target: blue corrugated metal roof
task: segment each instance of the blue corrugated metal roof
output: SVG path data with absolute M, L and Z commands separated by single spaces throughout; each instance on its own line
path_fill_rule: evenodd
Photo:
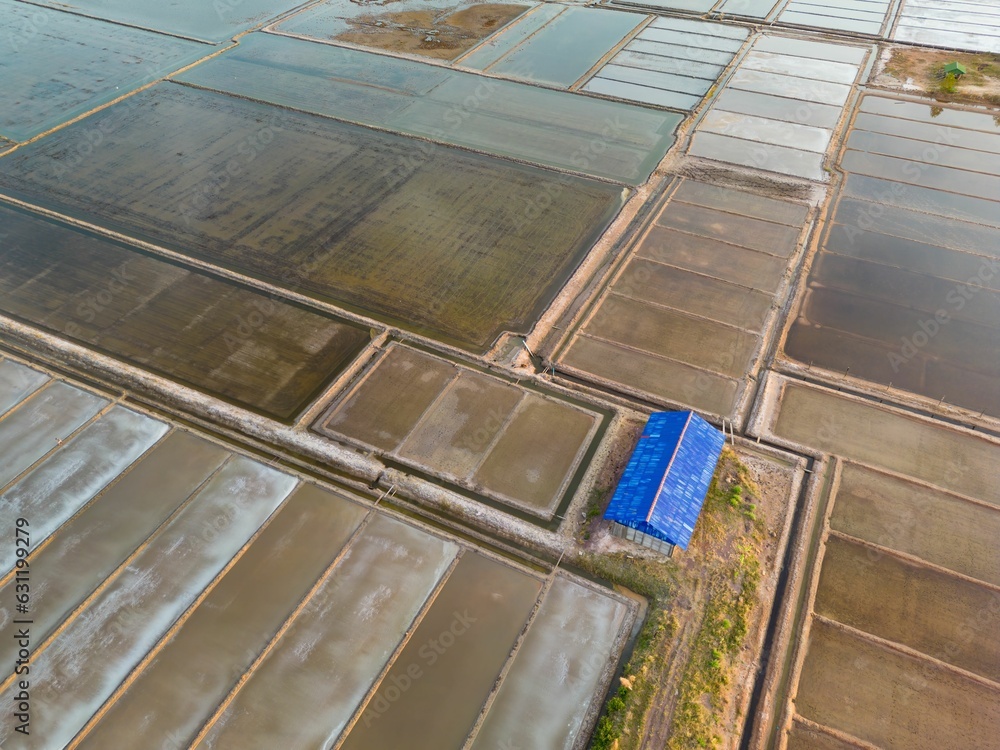
M 724 435 L 693 412 L 659 412 L 651 415 L 607 510 L 604 517 L 686 549 L 689 543 L 725 441 Z

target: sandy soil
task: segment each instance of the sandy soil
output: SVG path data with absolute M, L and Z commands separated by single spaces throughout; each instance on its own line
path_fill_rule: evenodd
M 337 36 L 337 40 L 389 51 L 406 53 L 447 60 L 453 59 L 524 12 L 528 6 L 489 3 L 464 8 L 449 14 L 437 9 L 391 12 L 363 16 L 350 21 L 353 29 Z
M 885 47 L 882 51 L 871 81 L 874 87 L 897 91 L 931 95 L 941 101 L 979 103 L 986 103 L 996 106 L 1000 105 L 1000 55 L 985 53 L 976 54 L 905 47 Z M 969 72 L 958 81 L 957 89 L 954 93 L 948 94 L 940 90 L 943 65 L 955 61 L 963 64 Z

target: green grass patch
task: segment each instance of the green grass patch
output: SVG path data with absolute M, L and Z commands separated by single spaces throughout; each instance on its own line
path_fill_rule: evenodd
M 634 558 L 619 553 L 610 555 L 590 554 L 576 561 L 581 567 L 594 575 L 640 594 L 650 602 L 647 617 L 638 635 L 629 663 L 625 666 L 624 673 L 631 688 L 624 686 L 608 702 L 594 734 L 591 746 L 592 750 L 611 750 L 617 740 L 619 750 L 631 750 L 639 748 L 644 721 L 656 692 L 660 679 L 669 666 L 663 654 L 668 650 L 664 647 L 676 635 L 677 621 L 665 608 L 676 592 L 678 572 L 676 563 L 666 558 L 662 560 Z
M 958 79 L 954 73 L 949 73 L 940 80 L 939 89 L 942 93 L 949 94 L 953 94 L 957 91 L 958 85 Z
M 710 599 L 685 673 L 669 748 L 712 747 L 713 712 L 705 710 L 702 701 L 719 701 L 733 665 L 733 657 L 740 652 L 747 635 L 760 577 L 759 563 L 752 543 L 763 534 L 763 524 L 756 514 L 755 500 L 760 493 L 747 469 L 727 447 L 722 456 L 705 501 L 692 547 L 736 535 L 737 545 L 729 560 L 710 576 Z M 591 750 L 639 750 L 647 717 L 657 691 L 669 669 L 668 656 L 680 623 L 668 609 L 681 585 L 681 572 L 676 559 L 644 559 L 619 553 L 610 555 L 589 554 L 576 561 L 581 567 L 596 576 L 640 594 L 650 602 L 647 617 L 639 633 L 629 663 L 624 667 L 625 684 L 609 699 L 592 739 Z M 600 507 L 609 489 L 592 492 L 591 502 Z
M 763 520 L 756 515 L 756 504 L 750 501 L 760 493 L 751 480 L 745 467 L 736 462 L 734 479 L 727 488 L 717 475 L 709 495 L 714 520 L 719 526 L 718 533 L 735 532 L 735 549 L 719 568 L 713 571 L 708 584 L 708 603 L 683 677 L 667 750 L 687 750 L 691 748 L 711 748 L 719 745 L 718 718 L 725 707 L 723 697 L 748 634 L 761 576 L 758 546 L 764 534 Z

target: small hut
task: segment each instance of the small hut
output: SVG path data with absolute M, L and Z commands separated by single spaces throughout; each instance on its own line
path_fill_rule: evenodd
M 957 79 L 963 77 L 967 72 L 967 68 L 959 62 L 955 61 L 946 64 L 943 69 L 943 73 L 945 77 L 951 74 Z

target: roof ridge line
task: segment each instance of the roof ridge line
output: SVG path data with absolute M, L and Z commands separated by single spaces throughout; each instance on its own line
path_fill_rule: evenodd
M 645 521 L 647 524 L 651 522 L 651 519 L 664 485 L 670 474 L 671 469 L 683 442 L 687 430 L 690 425 L 695 412 L 693 410 L 688 412 L 688 416 L 678 438 L 669 462 L 664 472 L 660 483 L 652 499 Z

